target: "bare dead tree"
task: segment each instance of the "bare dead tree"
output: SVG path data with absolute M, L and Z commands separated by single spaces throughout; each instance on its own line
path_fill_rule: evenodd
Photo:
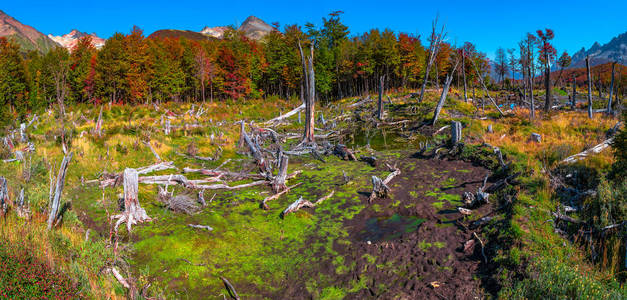
M 421 88 L 421 92 L 420 93 L 418 102 L 422 102 L 430 70 L 434 62 L 441 43 L 446 35 L 445 31 L 445 27 L 443 24 L 439 33 L 437 33 L 437 27 L 438 19 L 437 15 L 435 19 L 432 23 L 432 31 L 430 39 L 429 56 L 426 67 L 425 74 Z M 436 80 L 437 83 L 437 77 Z
M 607 113 L 608 115 L 612 113 L 612 101 L 614 85 L 615 73 L 615 68 L 616 62 L 612 62 L 612 66 L 611 79 L 609 95 L 607 107 Z
M 490 100 L 495 107 L 499 112 L 501 116 L 505 116 L 503 112 L 497 104 L 496 102 L 490 95 L 486 85 L 485 84 L 483 80 L 483 77 L 481 73 L 474 62 L 474 61 L 471 60 L 471 61 L 476 72 L 478 78 L 484 90 L 486 95 Z
M 453 78 L 453 74 L 454 74 L 456 69 L 459 64 L 459 59 L 456 59 L 455 65 L 449 74 L 447 74 L 447 79 L 446 77 L 445 85 L 441 94 L 440 100 L 438 102 L 435 109 L 433 118 L 430 125 L 434 126 L 438 118 L 445 101 L 448 93 L 449 88 Z
M 462 75 L 463 79 L 464 97 L 464 102 L 468 102 L 467 89 L 467 85 L 465 69 L 466 66 L 465 61 L 465 57 L 466 55 L 465 50 L 463 47 L 461 52 L 462 54 Z
M 58 174 L 56 178 L 56 184 L 54 190 L 51 188 L 51 194 L 53 190 L 54 191 L 54 195 L 50 195 L 51 202 L 49 214 L 47 224 L 48 230 L 52 229 L 53 225 L 58 218 L 58 214 L 60 205 L 60 201 L 65 182 L 66 173 L 68 165 L 72 158 L 73 154 L 71 151 L 68 155 L 64 156 L 64 158 L 59 169 Z
M 304 95 L 305 105 L 305 127 L 302 144 L 315 144 L 314 130 L 315 128 L 315 110 L 314 106 L 315 100 L 315 76 L 313 66 L 313 43 L 310 47 L 310 56 L 306 59 L 303 53 L 300 41 L 298 43 L 302 64 L 305 87 Z
M 593 118 L 592 104 L 592 80 L 590 68 L 590 58 L 588 54 L 585 59 L 587 71 L 587 75 L 588 93 L 588 116 L 589 118 Z
M 573 74 L 573 94 L 570 105 L 573 109 L 575 109 L 575 105 L 577 105 L 577 81 L 575 77 L 575 74 Z
M 383 120 L 383 88 L 385 75 L 383 76 L 381 76 L 379 82 L 379 91 L 378 104 L 377 117 L 379 120 Z
M 65 111 L 64 100 L 67 95 L 68 91 L 67 86 L 67 82 L 69 70 L 69 61 L 65 58 L 59 58 L 57 62 L 50 67 L 50 71 L 52 75 L 55 86 L 56 94 L 56 100 L 59 107 L 59 111 L 61 116 L 65 116 Z
M 103 106 L 101 106 L 98 118 L 95 124 L 94 130 L 94 134 L 98 136 L 99 137 L 101 137 L 102 131 L 102 125 L 103 121 L 102 120 L 102 116 Z

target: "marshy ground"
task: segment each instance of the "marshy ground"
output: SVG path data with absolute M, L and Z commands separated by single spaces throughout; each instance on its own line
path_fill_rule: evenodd
M 37 150 L 22 162 L 0 164 L 0 174 L 8 178 L 10 194 L 15 196 L 23 186 L 34 216 L 29 222 L 10 214 L 1 225 L 5 241 L 26 240 L 24 247 L 34 258 L 70 276 L 78 290 L 77 297 L 114 298 L 130 293 L 102 269 L 115 265 L 130 282 L 138 295 L 182 299 L 221 299 L 228 294 L 220 277 L 226 277 L 243 299 L 341 299 L 395 298 L 404 299 L 472 299 L 498 294 L 501 289 L 520 292 L 515 285 L 507 286 L 503 269 L 523 271 L 537 261 L 533 251 L 541 253 L 539 259 L 557 259 L 567 265 L 570 257 L 585 256 L 576 246 L 567 243 L 544 221 L 555 205 L 550 186 L 540 181 L 542 169 L 603 139 L 605 132 L 617 122 L 610 118 L 586 119 L 583 112 L 569 111 L 530 122 L 524 110 L 515 110 L 503 119 L 487 107 L 485 115 L 469 103 L 453 99 L 446 103 L 441 120 L 433 127 L 421 125 L 435 106 L 435 93 L 422 103 L 399 94 L 388 107 L 387 122 L 410 120 L 402 124 L 377 126 L 364 118 L 373 111 L 372 103 L 353 111 L 345 107 L 356 99 L 346 99 L 338 105 L 320 109 L 337 127 L 320 130 L 334 133 L 328 141 L 350 145 L 358 155 L 374 155 L 378 160 L 376 167 L 361 161 L 347 161 L 331 155 L 320 160 L 308 155 L 291 157 L 288 172 L 303 171 L 287 185 L 301 184 L 269 204 L 269 210 L 261 210 L 259 202 L 272 193 L 267 185 L 235 190 L 204 191 L 208 205 L 191 215 L 174 212 L 157 200 L 158 186 L 139 184 L 139 201 L 153 221 L 134 226 L 131 233 L 121 230 L 117 252 L 113 253 L 109 217 L 118 212 L 120 187 L 101 189 L 95 180 L 105 171 L 115 172 L 154 164 L 156 158 L 143 142 L 149 141 L 163 161 L 172 161 L 177 168 L 217 168 L 251 174 L 257 169 L 245 150 L 237 148 L 240 119 L 259 123 L 294 107 L 295 103 L 256 100 L 245 103 L 215 103 L 202 105 L 207 112 L 201 116 L 186 114 L 192 105 L 175 103 L 136 106 L 104 105 L 104 136 L 96 137 L 90 133 L 101 106 L 75 106 L 68 110 L 74 156 L 69 168 L 63 202 L 68 204 L 60 226 L 49 233 L 40 228 L 48 202 L 48 169 L 57 168 L 62 155 L 55 112 L 48 112 L 29 135 Z M 520 184 L 490 198 L 491 203 L 475 209 L 469 217 L 458 212 L 464 192 L 475 193 L 489 174 L 488 186 L 504 176 L 491 152 L 481 148 L 482 142 L 501 147 L 512 171 L 525 170 Z M 465 151 L 458 155 L 432 158 L 416 154 L 423 143 L 442 143 L 450 137 L 448 129 L 433 135 L 434 131 L 456 119 L 464 124 Z M 396 165 L 402 172 L 390 182 L 390 196 L 368 203 L 373 175 L 384 178 L 390 172 L 384 164 Z M 300 197 L 312 201 L 335 191 L 335 195 L 318 206 L 281 217 L 281 211 Z M 611 153 L 602 153 L 585 164 L 602 170 L 612 163 Z M 302 133 L 295 115 L 288 123 L 274 128 L 279 134 Z M 485 215 L 495 217 L 486 229 L 470 229 L 466 226 Z M 172 116 L 172 125 L 182 127 L 167 135 L 163 133 L 162 116 Z M 486 242 L 486 259 L 478 242 L 465 250 L 466 242 L 475 240 L 475 232 Z M 173 193 L 196 199 L 198 192 L 174 186 Z M 532 131 L 544 135 L 541 144 L 528 142 Z M 582 273 L 594 280 L 597 273 L 584 263 Z M 216 161 L 201 161 L 184 155 L 192 153 L 205 157 L 216 157 Z M 191 228 L 187 224 L 209 225 L 213 231 Z M 181 173 L 170 169 L 154 175 Z M 185 130 L 185 124 L 198 124 L 202 126 Z M 190 179 L 204 178 L 198 174 L 185 174 Z M 493 133 L 486 133 L 487 125 L 493 125 Z M 240 180 L 229 184 L 247 183 L 252 180 Z M 298 138 L 287 143 L 285 147 L 298 142 Z

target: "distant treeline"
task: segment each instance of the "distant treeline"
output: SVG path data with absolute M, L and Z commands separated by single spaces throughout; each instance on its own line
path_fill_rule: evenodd
M 396 34 L 389 30 L 373 29 L 359 36 L 349 37 L 349 29 L 341 22 L 339 13 L 332 13 L 328 19 L 324 17 L 322 27 L 290 25 L 270 33 L 259 41 L 248 39 L 240 32 L 231 29 L 220 39 L 198 41 L 181 38 L 146 38 L 141 29 L 136 27 L 128 34 L 117 33 L 108 39 L 101 51 L 93 48 L 88 37 L 84 37 L 70 52 L 63 48 L 57 48 L 43 55 L 34 51 L 23 55 L 17 45 L 6 39 L 0 39 L 0 114 L 18 116 L 28 111 L 49 106 L 62 96 L 67 103 L 80 102 L 105 102 L 142 103 L 153 101 L 192 101 L 257 98 L 272 95 L 284 98 L 299 97 L 301 92 L 302 66 L 298 46 L 299 40 L 306 55 L 310 54 L 310 45 L 314 48 L 315 75 L 318 100 L 325 101 L 358 95 L 377 88 L 380 76 L 385 76 L 385 88 L 417 88 L 421 82 L 428 54 L 428 45 L 423 45 L 418 36 L 404 33 Z M 437 78 L 442 82 L 453 63 L 451 57 L 456 55 L 458 49 L 444 42 L 437 50 L 437 57 L 428 79 Z M 484 54 L 477 52 L 472 44 L 466 42 L 466 72 L 468 83 L 476 80 L 470 60 L 474 60 L 482 71 L 487 74 L 488 62 Z

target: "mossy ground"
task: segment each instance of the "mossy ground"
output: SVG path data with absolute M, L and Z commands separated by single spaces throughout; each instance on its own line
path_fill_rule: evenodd
M 231 158 L 223 168 L 236 171 L 251 171 L 250 158 L 237 152 L 238 126 L 235 122 L 243 119 L 260 122 L 296 106 L 295 102 L 254 100 L 243 103 L 232 102 L 205 104 L 206 114 L 198 118 L 188 115 L 177 118 L 171 125 L 204 124 L 201 128 L 175 131 L 164 136 L 160 120 L 166 109 L 180 116 L 191 108 L 190 104 L 164 103 L 157 112 L 153 106 L 104 105 L 104 137 L 95 137 L 89 132 L 95 125 L 80 118 L 95 119 L 101 107 L 82 105 L 69 107 L 66 125 L 72 133 L 71 149 L 75 154 L 69 168 L 63 200 L 70 205 L 59 228 L 49 233 L 42 227 L 48 202 L 48 170 L 58 168 L 62 155 L 57 118 L 54 112 L 44 114 L 36 129 L 29 133 L 37 149 L 25 162 L 0 164 L 0 174 L 8 178 L 12 200 L 23 186 L 35 217 L 26 225 L 13 215 L 2 222 L 2 237 L 10 242 L 28 235 L 33 242 L 29 246 L 34 255 L 73 278 L 81 287 L 80 296 L 92 298 L 117 298 L 126 292 L 111 276 L 100 272 L 102 266 L 118 264 L 120 259 L 127 261 L 138 288 L 150 282 L 149 294 L 172 298 L 221 298 L 225 291 L 219 276 L 229 278 L 243 298 L 273 297 L 279 294 L 286 283 L 303 273 L 315 274 L 316 265 L 331 260 L 338 274 L 348 273 L 353 267 L 335 250 L 334 245 L 352 243 L 343 224 L 366 208 L 359 194 L 370 190 L 370 175 L 387 175 L 366 164 L 325 157 L 325 163 L 306 156 L 290 160 L 290 171 L 299 170 L 304 172 L 288 184 L 303 183 L 277 200 L 271 201 L 267 211 L 259 208 L 259 201 L 270 194 L 267 186 L 231 191 L 217 191 L 213 201 L 198 214 L 189 216 L 171 212 L 156 201 L 157 187 L 140 185 L 139 201 L 154 221 L 134 227 L 131 234 L 122 233 L 120 250 L 116 260 L 109 242 L 109 216 L 116 213 L 119 188 L 101 190 L 96 184 L 81 183 L 96 178 L 102 171 L 117 172 L 154 163 L 156 159 L 142 141 L 150 140 L 161 157 L 179 167 L 212 168 Z M 563 158 L 601 141 L 606 130 L 615 124 L 616 120 L 599 115 L 590 121 L 582 111 L 541 114 L 535 121 L 529 121 L 526 109 L 517 109 L 502 119 L 486 104 L 488 119 L 480 120 L 471 116 L 482 113 L 471 104 L 451 98 L 445 105 L 436 129 L 455 119 L 464 123 L 464 137 L 467 144 L 487 143 L 500 147 L 516 168 L 528 170 L 522 178 L 511 212 L 496 219 L 507 223 L 506 231 L 492 234 L 516 242 L 497 251 L 496 259 L 504 264 L 526 263 L 529 273 L 544 274 L 505 288 L 502 297 L 520 296 L 520 289 L 535 286 L 549 274 L 568 273 L 574 284 L 594 282 L 591 295 L 614 295 L 621 292 L 613 278 L 586 262 L 586 253 L 553 232 L 552 227 L 545 222 L 557 203 L 542 168 L 552 168 Z M 421 142 L 446 140 L 447 132 L 431 137 L 415 133 L 411 126 L 385 126 L 374 128 L 351 121 L 338 121 L 338 129 L 345 134 L 338 140 L 354 147 L 362 154 L 374 153 L 382 159 L 395 160 L 418 148 Z M 456 185 L 455 174 L 462 175 L 471 171 L 461 168 L 452 172 L 434 172 L 433 177 L 443 180 L 443 185 L 430 188 L 428 193 L 408 193 L 411 198 L 429 198 L 435 211 L 460 205 L 460 196 L 446 191 Z M 318 274 L 307 280 L 306 291 L 316 298 L 337 299 L 366 288 L 366 277 L 355 281 L 349 286 L 337 286 L 328 275 Z M 417 105 L 414 99 L 396 98 L 388 110 L 388 120 L 411 119 L 417 123 L 430 118 L 437 94 L 428 94 L 424 102 Z M 287 205 L 300 197 L 313 201 L 333 190 L 336 195 L 313 210 L 305 209 L 281 219 L 279 214 Z M 614 162 L 610 151 L 605 151 L 581 163 L 594 169 L 605 170 Z M 200 156 L 220 154 L 218 162 L 202 162 L 177 155 L 186 152 L 190 142 L 196 145 Z M 344 99 L 335 106 L 321 109 L 328 121 L 341 114 L 339 107 L 355 99 Z M 301 132 L 294 116 L 290 125 L 280 127 L 280 132 Z M 531 132 L 542 133 L 543 141 L 539 144 L 528 142 Z M 189 228 L 192 223 L 212 226 L 214 230 L 210 232 Z M 439 241 L 425 241 L 424 248 L 447 247 Z M 492 160 L 487 154 L 473 153 L 476 159 Z M 379 259 L 373 255 L 363 258 L 376 264 Z M 344 184 L 343 171 L 352 178 L 348 184 Z M 375 211 L 387 209 L 374 204 L 369 208 Z M 84 237 L 87 229 L 93 231 L 87 241 Z M 206 191 L 205 199 L 213 198 L 213 192 Z M 485 133 L 489 124 L 493 125 L 493 133 Z M 572 285 L 570 291 L 585 291 Z M 417 183 L 416 190 L 428 188 Z M 400 209 L 400 199 L 392 199 Z M 180 187 L 174 193 L 186 193 Z M 29 169 L 30 179 L 23 176 Z M 502 274 L 505 283 L 509 275 Z

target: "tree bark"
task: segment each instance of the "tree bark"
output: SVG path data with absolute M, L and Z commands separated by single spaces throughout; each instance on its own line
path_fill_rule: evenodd
M 589 118 L 593 118 L 592 105 L 592 81 L 590 67 L 589 56 L 586 56 L 585 60 L 586 64 L 587 72 L 588 95 L 588 116 Z
M 612 113 L 612 101 L 614 85 L 615 72 L 615 68 L 616 62 L 613 62 L 612 64 L 612 68 L 611 79 L 609 95 L 607 107 L 607 113 L 608 115 Z
M 71 151 L 69 154 L 65 156 L 61 164 L 56 180 L 56 184 L 54 190 L 54 195 L 51 197 L 52 201 L 48 218 L 47 225 L 48 230 L 52 229 L 52 227 L 58 216 L 57 215 L 59 210 L 60 204 L 60 200 L 64 186 L 65 182 L 65 178 L 68 165 L 72 158 L 73 154 Z
M 447 75 L 447 78 L 441 94 L 441 96 L 435 109 L 433 118 L 430 125 L 434 126 L 438 118 L 442 108 L 446 99 L 449 88 L 453 78 L 452 74 L 454 73 L 458 63 L 456 63 L 453 69 L 450 74 Z
M 436 33 L 437 21 L 437 17 L 432 24 L 431 44 L 429 50 L 429 56 L 426 67 L 425 74 L 424 78 L 422 83 L 421 90 L 418 102 L 422 102 L 430 70 L 435 60 L 435 59 L 439 45 L 444 34 L 444 26 L 439 34 Z M 436 82 L 437 84 L 437 77 Z
M 570 106 L 574 109 L 577 104 L 577 79 L 574 74 L 573 77 L 573 99 L 572 97 Z
M 530 100 L 530 118 L 533 119 L 535 118 L 535 101 L 533 95 L 533 76 L 532 69 L 533 68 L 529 67 L 529 80 Z
M 126 168 L 123 173 L 124 199 L 124 211 L 123 213 L 112 217 L 112 219 L 118 219 L 113 229 L 117 232 L 117 231 L 120 224 L 126 222 L 128 231 L 130 232 L 132 225 L 152 220 L 141 206 L 138 200 L 138 187 L 139 179 L 138 175 L 139 173 L 136 169 Z
M 377 117 L 379 120 L 383 120 L 383 88 L 384 80 L 385 76 L 381 76 L 379 82 L 379 91 L 378 104 Z
M 545 72 L 545 105 L 544 110 L 549 113 L 551 106 L 551 94 L 550 73 L 550 68 L 549 57 L 547 53 L 545 56 L 546 61 Z
M 7 181 L 5 177 L 0 176 L 0 216 L 4 216 L 6 214 L 8 207 L 9 196 L 8 194 Z
M 311 144 L 315 143 L 314 131 L 315 121 L 315 110 L 314 106 L 315 98 L 315 76 L 313 66 L 313 44 L 310 48 L 311 54 L 307 60 L 307 63 L 299 41 L 298 45 L 301 57 L 304 79 L 305 77 L 305 108 L 306 112 L 305 121 L 305 128 L 303 138 L 303 143 L 307 144 Z
M 453 146 L 457 146 L 461 140 L 462 136 L 462 127 L 461 122 L 457 121 L 453 121 L 451 124 L 451 143 Z
M 468 102 L 467 91 L 467 84 L 465 70 L 465 52 L 466 51 L 462 50 L 462 75 L 463 79 L 464 97 L 464 102 Z
M 280 158 L 279 170 L 277 175 L 273 181 L 272 184 L 272 188 L 275 193 L 278 193 L 286 189 L 287 187 L 285 183 L 286 181 L 288 167 L 289 157 L 286 155 L 282 155 Z

